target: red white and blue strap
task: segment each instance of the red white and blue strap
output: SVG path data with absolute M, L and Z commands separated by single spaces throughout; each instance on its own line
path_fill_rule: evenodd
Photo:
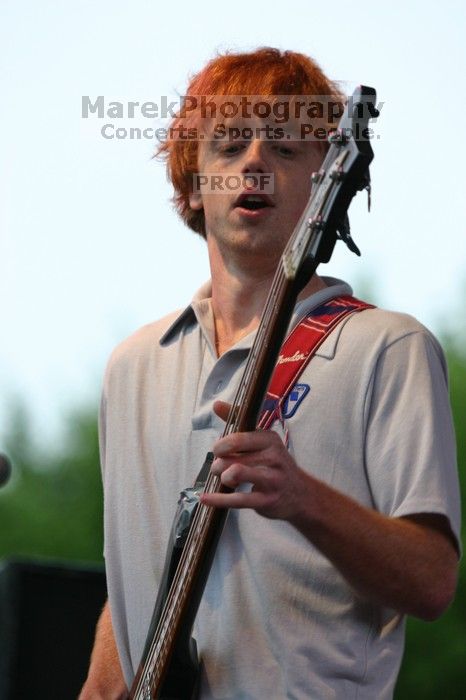
M 257 426 L 258 429 L 268 429 L 277 419 L 283 422 L 282 410 L 284 403 L 299 377 L 320 346 L 332 331 L 344 318 L 350 314 L 374 307 L 349 295 L 343 295 L 329 300 L 313 310 L 299 322 L 283 343 L 268 390 L 265 397 Z

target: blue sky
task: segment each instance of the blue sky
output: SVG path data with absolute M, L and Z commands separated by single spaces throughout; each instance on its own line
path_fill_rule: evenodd
M 70 0 L 34 2 L 3 0 L 0 10 L 0 65 L 2 108 L 0 112 L 0 258 L 2 262 L 0 281 L 0 433 L 7 423 L 13 395 L 19 395 L 29 404 L 39 434 L 52 438 L 67 407 L 97 399 L 104 365 L 112 346 L 139 326 L 185 304 L 209 274 L 203 241 L 184 228 L 170 205 L 171 192 L 162 165 L 151 159 L 152 141 L 102 139 L 97 119 L 81 120 L 81 96 L 144 100 L 183 93 L 188 75 L 200 69 L 217 51 L 269 45 L 301 51 L 315 57 L 331 78 L 346 82 L 349 90 L 358 82 L 374 86 L 383 105 L 373 168 L 373 211 L 368 216 L 363 196 L 351 208 L 352 230 L 364 256 L 358 260 L 341 247 L 321 273 L 344 277 L 360 286 L 362 280 L 371 280 L 386 307 L 407 311 L 437 331 L 444 324 L 465 325 L 464 318 L 452 315 L 466 308 L 466 256 L 464 174 L 465 150 L 464 126 L 465 8 L 460 1 L 355 4 L 341 0 L 331 3 L 303 2 L 172 3 Z

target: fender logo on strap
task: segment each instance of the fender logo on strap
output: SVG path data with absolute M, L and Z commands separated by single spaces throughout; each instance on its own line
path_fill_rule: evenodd
M 289 362 L 295 362 L 303 360 L 307 359 L 306 358 L 306 354 L 299 352 L 301 351 L 296 351 L 293 356 L 289 356 L 287 357 L 281 354 L 279 356 L 277 362 L 277 364 L 281 364 Z

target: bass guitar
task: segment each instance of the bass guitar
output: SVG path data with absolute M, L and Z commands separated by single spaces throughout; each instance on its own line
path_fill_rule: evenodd
M 330 147 L 319 171 L 312 174 L 312 190 L 309 200 L 281 257 L 251 350 L 224 429 L 224 436 L 234 432 L 254 430 L 267 388 L 299 293 L 313 275 L 319 263 L 329 261 L 337 239 L 343 240 L 351 251 L 359 255 L 359 251 L 350 234 L 347 211 L 353 197 L 359 190 L 368 189 L 370 205 L 370 180 L 368 167 L 373 157 L 370 139 L 369 119 L 377 116 L 375 90 L 361 85 L 349 99 L 338 128 L 329 134 Z M 141 661 L 130 691 L 130 700 L 193 700 L 197 693 L 200 666 L 194 641 L 190 635 L 220 535 L 229 511 L 208 507 L 198 503 L 195 489 L 185 498 L 193 508 L 188 528 L 180 529 L 175 522 L 175 547 L 168 552 L 164 580 L 160 588 Z M 204 485 L 204 491 L 222 493 L 229 492 L 219 478 L 207 472 L 213 456 L 208 453 L 203 471 L 208 475 Z

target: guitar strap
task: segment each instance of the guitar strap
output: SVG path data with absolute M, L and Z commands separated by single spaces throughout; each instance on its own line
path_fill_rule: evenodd
M 339 323 L 350 314 L 375 307 L 374 305 L 361 301 L 350 295 L 342 295 L 329 300 L 314 309 L 299 322 L 289 334 L 282 345 L 280 352 L 263 404 L 257 425 L 258 429 L 267 430 L 278 419 L 285 430 L 285 443 L 288 447 L 288 431 L 284 422 L 285 417 L 291 417 L 293 409 L 282 410 L 289 403 L 296 403 L 310 389 L 305 385 L 297 385 L 297 380 L 318 349 Z M 195 489 L 202 490 L 208 475 L 214 456 L 209 452 L 205 462 L 196 480 Z
M 296 382 L 318 349 L 338 324 L 350 314 L 375 307 L 350 295 L 343 295 L 331 299 L 314 309 L 299 322 L 284 341 L 264 400 L 257 425 L 258 429 L 266 430 L 278 419 L 283 424 L 285 417 L 289 417 L 293 414 L 292 404 L 301 398 L 300 392 L 306 392 L 310 389 L 306 385 L 302 385 L 302 390 L 297 388 Z M 291 404 L 291 411 L 289 406 L 284 413 L 283 409 L 287 404 Z

